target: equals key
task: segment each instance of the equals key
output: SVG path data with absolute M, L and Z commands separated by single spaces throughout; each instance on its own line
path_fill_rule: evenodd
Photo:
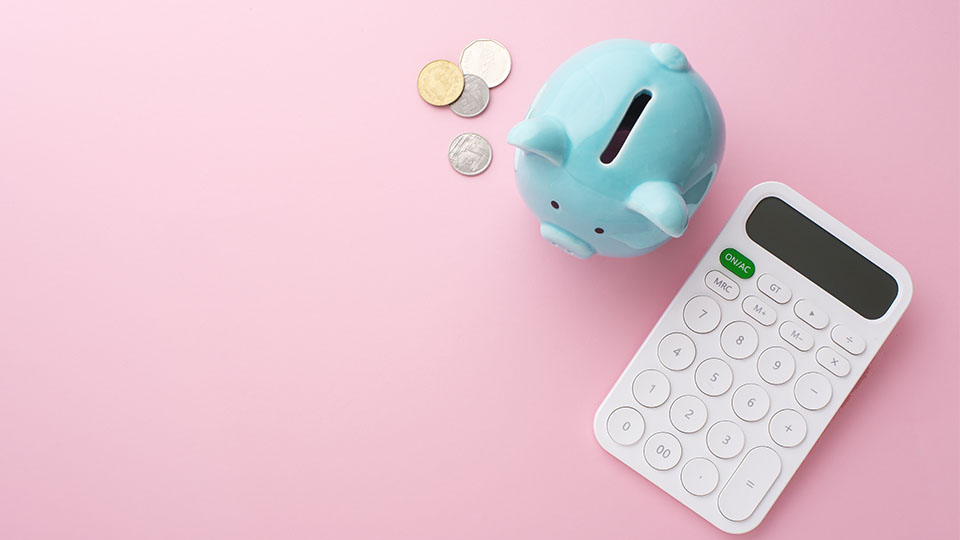
M 743 521 L 750 517 L 778 477 L 782 467 L 780 458 L 774 450 L 766 446 L 754 447 L 748 452 L 737 469 L 719 494 L 718 507 L 723 516 L 732 521 Z

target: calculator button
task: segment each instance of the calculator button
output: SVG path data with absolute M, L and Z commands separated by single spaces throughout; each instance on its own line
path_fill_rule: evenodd
M 608 418 L 606 427 L 609 435 L 615 442 L 621 445 L 632 445 L 638 442 L 642 437 L 645 426 L 644 420 L 641 414 L 636 410 L 630 407 L 622 407 L 613 411 Z
M 777 320 L 777 313 L 768 305 L 755 296 L 746 296 L 742 305 L 743 311 L 748 315 L 761 324 L 765 326 L 770 326 Z
M 838 325 L 833 328 L 831 332 L 831 337 L 834 342 L 839 345 L 845 350 L 851 354 L 858 355 L 864 352 L 865 348 L 865 341 L 860 337 L 854 333 L 847 327 L 842 325 Z
M 669 396 L 670 392 L 670 383 L 666 376 L 662 373 L 654 369 L 649 369 L 638 374 L 633 383 L 633 393 L 636 400 L 642 405 L 649 408 L 654 408 L 663 404 Z
M 704 496 L 712 492 L 717 486 L 719 479 L 719 473 L 716 466 L 712 462 L 705 458 L 694 458 L 686 463 L 682 469 L 680 477 L 683 487 L 690 493 L 696 496 Z
M 750 517 L 778 477 L 781 471 L 781 461 L 777 453 L 768 446 L 756 447 L 749 451 L 721 491 L 718 500 L 718 507 L 722 515 L 732 521 L 743 521 Z
M 827 347 L 821 347 L 816 354 L 817 362 L 833 374 L 839 377 L 843 377 L 850 373 L 851 367 L 849 361 L 831 348 Z
M 658 355 L 661 362 L 667 368 L 675 371 L 679 371 L 688 368 L 694 360 L 695 356 L 695 346 L 693 341 L 687 335 L 680 333 L 671 333 L 663 338 L 658 347 Z
M 805 438 L 807 431 L 807 425 L 802 415 L 798 412 L 792 409 L 784 409 L 774 414 L 769 423 L 769 434 L 775 443 L 785 448 L 791 448 L 800 444 Z
M 709 396 L 719 396 L 725 393 L 731 387 L 733 379 L 733 373 L 729 365 L 721 359 L 715 358 L 710 358 L 702 362 L 697 368 L 695 374 L 695 381 L 698 388 L 705 394 Z
M 769 274 L 765 274 L 758 278 L 757 286 L 759 290 L 779 304 L 785 304 L 791 299 L 792 295 L 790 288 Z
M 682 453 L 682 448 L 678 439 L 672 434 L 665 432 L 660 432 L 650 436 L 644 447 L 644 456 L 649 465 L 655 469 L 663 471 L 668 470 L 674 467 L 679 463 Z
M 727 325 L 723 330 L 720 337 L 720 341 L 721 347 L 726 354 L 732 358 L 737 359 L 745 359 L 754 353 L 757 347 L 759 339 L 757 332 L 751 325 L 743 321 L 736 321 Z
M 688 328 L 694 332 L 702 334 L 709 333 L 717 327 L 721 319 L 721 309 L 718 303 L 710 297 L 704 296 L 697 296 L 688 301 L 683 310 L 683 319 Z
M 795 396 L 798 403 L 807 410 L 819 410 L 826 406 L 829 402 L 832 396 L 832 388 L 828 379 L 822 374 L 815 372 L 809 372 L 799 377 L 795 387 Z
M 705 424 L 707 420 L 707 409 L 703 401 L 692 395 L 685 395 L 676 399 L 671 406 L 669 413 L 671 422 L 676 429 L 683 433 L 694 433 L 700 430 Z
M 718 271 L 714 270 L 706 274 L 705 282 L 708 288 L 709 288 L 723 298 L 727 300 L 733 300 L 739 296 L 740 290 L 738 285 L 725 275 Z
M 795 360 L 792 354 L 787 350 L 781 347 L 770 347 L 762 352 L 759 358 L 757 367 L 760 377 L 766 382 L 773 385 L 778 385 L 788 382 L 793 375 L 795 370 Z
M 739 454 L 743 448 L 745 443 L 745 436 L 743 431 L 738 425 L 731 421 L 725 420 L 716 423 L 708 430 L 706 441 L 710 452 L 719 458 L 724 459 L 732 458 Z
M 768 412 L 770 405 L 770 400 L 769 396 L 765 390 L 757 384 L 750 383 L 740 386 L 735 392 L 732 399 L 733 409 L 736 415 L 745 421 L 752 422 L 762 419 Z
M 797 324 L 791 321 L 785 321 L 779 328 L 779 333 L 782 338 L 796 348 L 802 351 L 809 351 L 813 346 L 814 338 Z
M 797 302 L 794 307 L 795 314 L 802 320 L 814 328 L 819 330 L 825 328 L 829 323 L 829 318 L 825 312 L 808 300 L 802 299 Z

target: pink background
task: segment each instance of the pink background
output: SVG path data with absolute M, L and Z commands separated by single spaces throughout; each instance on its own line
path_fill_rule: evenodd
M 258 2 L 236 1 L 116 2 L 6 2 L 0 22 L 0 533 L 9 539 L 330 538 L 720 538 L 721 533 L 601 450 L 590 431 L 595 409 L 746 190 L 763 179 L 783 180 L 907 265 L 915 281 L 916 297 L 869 372 L 759 529 L 757 538 L 956 538 L 958 534 L 958 304 L 958 12 L 957 3 L 847 2 L 550 2 L 539 8 L 517 2 Z M 719 97 L 728 126 L 726 157 L 714 188 L 684 238 L 640 259 L 578 261 L 547 245 L 515 190 L 507 135 L 549 73 L 575 50 L 611 36 L 673 42 L 682 48 Z M 414 89 L 419 67 L 438 57 L 456 60 L 462 47 L 478 36 L 499 38 L 513 53 L 514 69 L 482 116 L 467 120 L 421 102 Z M 450 139 L 472 130 L 490 139 L 496 158 L 487 173 L 471 179 L 453 173 L 444 156 Z

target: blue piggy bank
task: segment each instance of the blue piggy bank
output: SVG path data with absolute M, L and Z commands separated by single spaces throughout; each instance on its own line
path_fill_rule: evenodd
M 703 79 L 693 71 L 683 53 L 673 45 L 620 39 L 597 43 L 575 54 L 554 72 L 536 95 L 525 119 L 511 130 L 506 141 L 517 147 L 514 165 L 519 192 L 541 223 L 541 235 L 556 246 L 577 257 L 586 258 L 594 254 L 616 257 L 630 257 L 650 252 L 672 238 L 680 237 L 713 181 L 723 153 L 725 129 L 718 102 Z

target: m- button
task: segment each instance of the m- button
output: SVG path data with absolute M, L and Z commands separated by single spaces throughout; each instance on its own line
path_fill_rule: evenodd
M 738 285 L 725 275 L 718 271 L 714 270 L 706 274 L 705 283 L 708 288 L 726 300 L 735 300 L 739 295 L 740 290 Z
M 780 326 L 779 331 L 780 336 L 786 341 L 801 351 L 808 351 L 813 347 L 814 339 L 810 334 L 801 329 L 799 325 L 791 321 L 786 321 Z

